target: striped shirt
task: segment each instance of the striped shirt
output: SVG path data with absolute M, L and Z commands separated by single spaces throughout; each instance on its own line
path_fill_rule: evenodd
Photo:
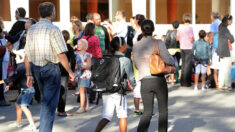
M 67 47 L 63 37 L 58 27 L 52 24 L 52 22 L 46 19 L 40 19 L 40 21 L 36 24 L 31 26 L 28 30 L 28 32 L 26 38 L 25 53 L 28 58 L 29 62 L 32 62 L 34 65 L 39 66 L 44 66 L 50 62 L 53 63 L 59 63 L 59 60 L 57 56 L 59 54 L 67 51 Z

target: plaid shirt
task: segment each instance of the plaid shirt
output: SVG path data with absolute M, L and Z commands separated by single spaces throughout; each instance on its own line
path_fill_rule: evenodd
M 28 30 L 27 36 L 26 38 L 25 53 L 28 58 L 29 62 L 32 62 L 34 65 L 39 66 L 44 66 L 49 63 L 47 62 L 55 63 L 59 63 L 59 60 L 57 56 L 59 54 L 67 51 L 67 47 L 63 37 L 58 27 L 52 24 L 52 22 L 46 19 L 40 19 L 40 21 L 36 24 L 31 26 Z

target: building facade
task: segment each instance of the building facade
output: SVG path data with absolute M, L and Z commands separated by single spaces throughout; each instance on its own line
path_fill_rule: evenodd
M 170 23 L 175 20 L 182 22 L 182 18 L 183 14 L 188 13 L 192 14 L 192 24 L 195 30 L 194 29 L 195 37 L 200 29 L 202 29 L 209 31 L 209 24 L 211 23 L 210 16 L 211 12 L 214 11 L 219 12 L 222 16 L 226 14 L 230 14 L 235 16 L 235 8 L 231 8 L 235 5 L 235 0 L 0 0 L 0 16 L 4 18 L 5 29 L 9 31 L 12 25 L 15 21 L 15 12 L 16 8 L 20 7 L 24 7 L 27 13 L 25 17 L 31 17 L 37 20 L 39 19 L 38 7 L 39 3 L 46 1 L 54 2 L 56 9 L 57 17 L 54 23 L 59 26 L 61 30 L 71 28 L 70 17 L 72 16 L 76 16 L 85 22 L 85 17 L 87 13 L 94 12 L 99 12 L 103 19 L 109 18 L 110 20 L 114 21 L 115 14 L 117 10 L 124 10 L 126 13 L 126 20 L 128 21 L 133 16 L 137 14 L 142 14 L 156 23 L 156 29 L 155 34 L 160 36 L 166 33 L 171 27 Z

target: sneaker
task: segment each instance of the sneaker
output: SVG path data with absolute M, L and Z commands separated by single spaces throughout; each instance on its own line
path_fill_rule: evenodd
M 22 122 L 15 122 L 10 124 L 7 126 L 13 128 L 18 127 L 18 128 L 22 127 Z
M 142 111 L 136 112 L 138 111 L 134 111 L 134 115 L 136 116 L 143 115 L 143 112 Z
M 28 131 L 36 131 L 37 129 L 35 125 L 29 125 L 24 128 L 23 129 L 23 130 Z
M 198 91 L 198 87 L 196 85 L 194 88 L 194 91 Z

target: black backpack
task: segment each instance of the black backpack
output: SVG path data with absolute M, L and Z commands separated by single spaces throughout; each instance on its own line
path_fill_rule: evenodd
M 94 64 L 92 67 L 92 75 L 91 80 L 94 88 L 106 89 L 102 92 L 112 93 L 116 93 L 117 92 L 121 94 L 124 94 L 123 85 L 123 81 L 124 79 L 122 74 L 121 76 L 120 67 L 120 63 L 119 58 L 124 56 L 121 56 L 105 55 L 101 58 L 96 59 Z
M 127 35 L 126 34 L 127 40 L 127 45 L 130 45 L 128 46 L 133 47 L 133 43 L 134 33 L 134 29 L 130 26 L 126 27 L 128 28 Z

